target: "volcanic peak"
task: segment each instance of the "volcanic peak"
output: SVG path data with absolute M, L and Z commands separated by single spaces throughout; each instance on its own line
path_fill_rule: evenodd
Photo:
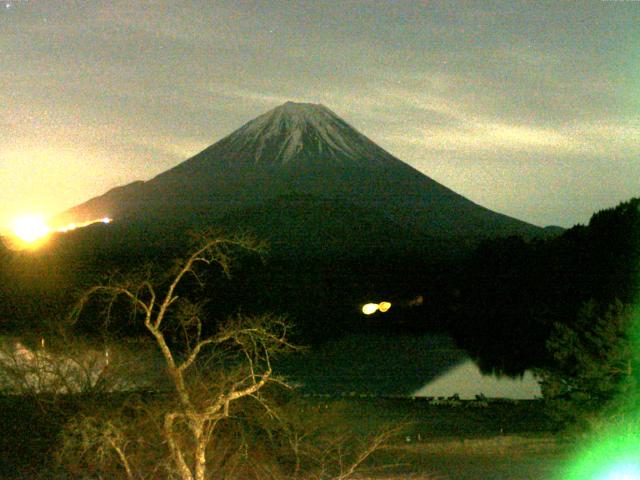
M 351 204 L 392 225 L 400 225 L 412 235 L 449 236 L 470 238 L 518 234 L 538 234 L 540 229 L 481 207 L 414 169 L 375 144 L 326 107 L 318 104 L 288 102 L 261 115 L 193 157 L 146 182 L 111 191 L 63 213 L 64 223 L 77 222 L 103 217 L 141 219 L 148 223 L 150 218 L 158 219 L 158 224 L 207 225 L 220 221 L 224 215 L 244 215 L 258 208 L 263 214 L 255 217 L 280 218 L 290 208 L 279 203 L 275 209 L 271 207 L 278 198 L 288 198 L 292 203 L 291 209 L 299 207 L 301 195 L 312 205 L 342 205 Z M 312 231 L 309 226 L 303 225 L 300 231 Z M 365 244 L 369 241 L 365 234 L 361 239 Z M 324 230 L 331 231 L 328 224 Z M 279 212 L 271 215 L 264 212 Z

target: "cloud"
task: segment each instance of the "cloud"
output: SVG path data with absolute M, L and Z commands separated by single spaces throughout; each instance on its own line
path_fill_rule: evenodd
M 449 128 L 427 127 L 411 134 L 403 133 L 392 133 L 384 135 L 386 141 L 397 144 L 404 143 L 424 147 L 426 151 L 458 151 L 468 153 L 475 151 L 502 151 L 561 150 L 573 150 L 575 146 L 573 140 L 559 132 L 548 129 L 492 122 L 483 123 L 476 122 L 467 126 L 454 129 Z
M 510 124 L 491 119 L 475 119 L 466 124 L 462 123 L 455 127 L 425 126 L 421 128 L 412 128 L 401 131 L 382 133 L 382 139 L 397 146 L 410 145 L 423 147 L 425 152 L 452 151 L 467 154 L 475 152 L 493 151 L 497 155 L 496 159 L 504 158 L 499 155 L 517 151 L 533 153 L 589 155 L 617 156 L 625 154 L 640 154 L 640 127 L 636 124 L 622 120 L 618 124 L 611 120 L 605 123 L 578 123 L 557 128 L 547 128 L 523 124 Z
M 263 92 L 246 88 L 238 88 L 237 86 L 216 82 L 208 85 L 208 91 L 213 94 L 220 96 L 243 100 L 244 101 L 256 102 L 263 105 L 274 106 L 290 101 L 306 101 L 306 99 L 298 99 L 291 95 L 285 95 Z
M 640 122 L 636 119 L 629 119 L 623 118 L 618 120 L 612 119 L 602 121 L 582 123 L 575 128 L 576 135 L 584 138 L 586 143 L 596 152 L 601 153 L 618 153 L 622 151 L 636 155 L 640 155 Z
M 133 143 L 141 150 L 147 150 L 159 154 L 164 157 L 179 159 L 181 161 L 193 156 L 203 150 L 211 144 L 211 139 L 201 139 L 177 136 L 152 136 L 142 137 L 138 136 Z M 148 174 L 143 177 L 148 179 Z
M 334 105 L 347 107 L 346 111 L 372 126 L 364 132 L 377 140 L 402 150 L 403 146 L 422 147 L 425 153 L 449 151 L 467 154 L 486 152 L 495 152 L 497 160 L 515 152 L 539 153 L 549 155 L 619 155 L 640 152 L 640 123 L 635 118 L 601 113 L 602 118 L 586 110 L 582 117 L 559 116 L 552 121 L 545 121 L 525 111 L 517 119 L 459 94 L 456 85 L 463 81 L 454 75 L 441 76 L 426 71 L 406 77 L 399 75 L 397 83 L 390 79 L 378 79 L 376 83 L 367 84 L 358 90 L 343 90 L 336 88 L 324 93 Z M 440 88 L 422 88 L 414 83 L 419 79 L 428 85 L 440 85 Z M 486 98 L 499 95 L 495 92 Z
M 443 93 L 435 94 L 396 85 L 377 86 L 367 95 L 361 93 L 333 94 L 338 102 L 353 105 L 360 113 L 369 112 L 370 117 L 381 116 L 380 129 L 373 134 L 376 138 L 398 146 L 405 144 L 424 147 L 426 151 L 463 151 L 467 152 L 491 150 L 496 151 L 532 150 L 557 151 L 573 151 L 579 148 L 579 141 L 573 138 L 560 128 L 542 127 L 535 124 L 511 123 L 487 113 L 477 113 L 478 106 L 466 104 Z

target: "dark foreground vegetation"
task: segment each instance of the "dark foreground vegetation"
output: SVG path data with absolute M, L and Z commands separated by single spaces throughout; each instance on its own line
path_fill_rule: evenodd
M 203 237 L 188 256 L 164 274 L 146 268 L 92 287 L 81 295 L 66 323 L 57 324 L 57 335 L 63 345 L 55 350 L 47 349 L 44 338 L 37 353 L 17 345 L 2 350 L 1 379 L 4 390 L 16 394 L 15 399 L 32 399 L 45 415 L 30 419 L 48 421 L 42 437 L 36 435 L 35 448 L 56 460 L 40 466 L 40 470 L 56 477 L 145 479 L 150 478 L 177 478 L 183 480 L 203 480 L 211 478 L 307 478 L 348 480 L 397 430 L 388 428 L 373 436 L 355 437 L 338 418 L 330 418 L 316 405 L 301 405 L 286 396 L 291 387 L 274 373 L 273 360 L 298 348 L 288 341 L 289 323 L 285 318 L 270 314 L 248 315 L 239 312 L 212 328 L 206 325 L 203 306 L 191 293 L 202 289 L 212 268 L 228 277 L 235 251 L 260 253 L 263 245 L 249 237 Z M 159 363 L 146 365 L 146 370 L 160 369 L 162 381 L 149 384 L 144 388 L 158 393 L 140 395 L 129 389 L 140 384 L 142 372 L 128 369 L 138 360 L 135 354 L 127 356 L 110 355 L 114 338 L 130 338 L 134 332 L 149 339 L 149 346 L 157 350 Z M 63 342 L 88 329 L 87 323 L 104 339 L 102 362 L 85 354 L 67 355 L 72 343 Z M 117 328 L 127 315 L 133 326 L 124 330 Z M 28 451 L 17 455 L 31 465 Z M 20 440 L 30 437 L 23 430 L 17 433 Z M 33 406 L 22 417 L 34 416 Z M 122 379 L 129 379 L 129 388 L 123 386 Z
M 368 249 L 323 250 L 321 245 L 303 250 L 288 251 L 283 247 L 270 248 L 262 257 L 241 254 L 234 259 L 234 271 L 229 282 L 220 273 L 209 275 L 207 287 L 198 294 L 207 301 L 208 327 L 240 308 L 245 312 L 285 314 L 295 325 L 290 338 L 298 344 L 313 345 L 350 332 L 448 332 L 487 370 L 517 374 L 528 368 L 545 366 L 551 359 L 545 345 L 555 323 L 573 325 L 585 303 L 594 302 L 604 308 L 618 301 L 628 305 L 635 301 L 640 261 L 640 199 L 635 199 L 594 214 L 588 225 L 579 225 L 547 239 L 500 238 L 478 243 L 469 239 L 414 239 L 397 249 L 372 244 Z M 51 318 L 66 316 L 80 292 L 104 280 L 105 275 L 145 268 L 164 273 L 190 248 L 191 240 L 185 233 L 161 234 L 146 225 L 130 226 L 115 224 L 111 226 L 98 225 L 59 239 L 39 252 L 13 252 L 0 245 L 0 287 L 4 296 L 0 306 L 0 329 L 7 331 L 44 329 Z M 359 309 L 363 303 L 387 298 L 393 306 L 389 313 L 363 318 Z M 93 326 L 89 324 L 87 334 L 92 334 Z
M 185 239 L 169 245 L 152 244 L 133 253 L 120 244 L 103 251 L 87 240 L 101 232 L 95 229 L 66 238 L 43 252 L 1 252 L 0 276 L 2 333 L 33 338 L 33 346 L 47 337 L 58 352 L 69 350 L 68 338 L 83 338 L 104 349 L 113 342 L 146 341 L 160 354 L 163 387 L 139 393 L 115 394 L 107 374 L 91 377 L 77 389 L 59 387 L 61 395 L 47 397 L 34 390 L 2 397 L 2 478 L 35 478 L 43 472 L 56 478 L 169 478 L 321 478 L 345 480 L 380 456 L 381 445 L 442 439 L 556 432 L 559 428 L 593 430 L 615 419 L 636 419 L 640 365 L 636 301 L 640 260 L 640 200 L 635 199 L 594 215 L 588 226 L 577 226 L 554 238 L 529 240 L 513 237 L 488 241 L 445 257 L 428 257 L 424 248 L 397 253 L 382 251 L 371 257 L 324 258 L 321 254 L 298 257 L 259 255 L 263 247 L 248 236 L 230 237 L 204 236 L 187 248 Z M 274 371 L 271 363 L 301 345 L 313 347 L 329 338 L 362 331 L 384 334 L 442 332 L 452 335 L 486 370 L 514 375 L 534 367 L 542 379 L 544 402 L 438 407 L 417 401 L 300 399 Z M 389 313 L 363 318 L 358 310 L 367 300 L 390 300 L 395 307 Z M 178 249 L 188 256 L 175 262 Z M 118 371 L 112 363 L 100 372 Z
M 335 460 L 336 449 L 341 448 L 346 461 L 350 451 L 363 447 L 382 431 L 393 431 L 385 445 L 389 447 L 430 444 L 435 441 L 445 445 L 448 441 L 461 442 L 476 439 L 525 437 L 536 438 L 553 433 L 555 425 L 550 419 L 542 402 L 501 402 L 479 407 L 468 402 L 455 406 L 433 405 L 425 401 L 406 399 L 358 399 L 294 398 L 286 394 L 280 400 L 280 408 L 287 408 L 290 416 L 305 435 L 314 436 L 316 452 L 326 455 L 325 461 Z M 0 421 L 4 434 L 0 438 L 0 479 L 31 478 L 63 478 L 73 471 L 74 478 L 102 474 L 106 478 L 120 478 L 123 473 L 108 451 L 103 452 L 113 463 L 109 465 L 89 464 L 92 459 L 88 450 L 86 457 L 71 457 L 63 448 L 69 440 L 65 435 L 65 428 L 75 417 L 126 411 L 132 421 L 143 413 L 136 409 L 136 402 L 145 405 L 148 410 L 167 399 L 160 394 L 141 394 L 134 397 L 128 394 L 112 394 L 98 397 L 69 397 L 56 399 L 56 409 L 42 408 L 47 398 L 20 398 L 13 396 L 0 397 Z M 295 463 L 288 436 L 289 432 L 254 406 L 247 409 L 245 405 L 233 413 L 238 420 L 233 428 L 225 429 L 217 443 L 227 463 L 227 471 L 219 471 L 219 479 L 232 477 L 231 468 L 244 469 L 243 478 L 277 478 Z M 379 475 L 387 473 L 390 465 L 415 473 L 417 460 L 393 458 L 381 449 L 361 467 L 360 472 Z M 152 443 L 157 434 L 154 424 L 147 423 L 132 440 L 144 435 L 147 455 L 153 456 L 152 448 L 163 448 Z M 339 469 L 336 463 L 325 468 Z M 309 469 L 309 458 L 304 467 Z
M 546 343 L 556 324 L 575 326 L 586 303 L 597 304 L 600 310 L 618 302 L 629 305 L 637 300 L 640 268 L 640 199 L 633 199 L 618 206 L 594 214 L 587 226 L 578 225 L 551 239 L 528 242 L 515 237 L 484 242 L 461 268 L 456 309 L 452 327 L 455 337 L 474 354 L 485 369 L 515 373 L 531 366 L 547 366 L 553 360 L 546 348 Z

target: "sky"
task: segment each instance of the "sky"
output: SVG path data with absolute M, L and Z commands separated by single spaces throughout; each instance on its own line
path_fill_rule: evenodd
M 483 206 L 538 225 L 570 226 L 587 222 L 592 213 L 640 194 L 640 0 L 519 2 L 509 1 L 245 0 L 0 0 L 0 229 L 21 213 L 52 215 L 126 182 L 149 179 L 202 150 L 258 115 L 289 100 L 322 103 L 388 151 L 430 177 Z

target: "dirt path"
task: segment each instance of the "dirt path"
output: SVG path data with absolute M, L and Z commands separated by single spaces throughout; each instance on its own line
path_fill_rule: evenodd
M 542 437 L 532 438 L 512 436 L 478 439 L 456 440 L 442 440 L 391 447 L 388 453 L 391 458 L 396 458 L 398 465 L 392 474 L 381 474 L 370 478 L 394 480 L 407 479 L 422 480 L 554 480 L 559 477 L 563 465 L 567 457 L 567 448 L 560 445 L 551 437 Z

